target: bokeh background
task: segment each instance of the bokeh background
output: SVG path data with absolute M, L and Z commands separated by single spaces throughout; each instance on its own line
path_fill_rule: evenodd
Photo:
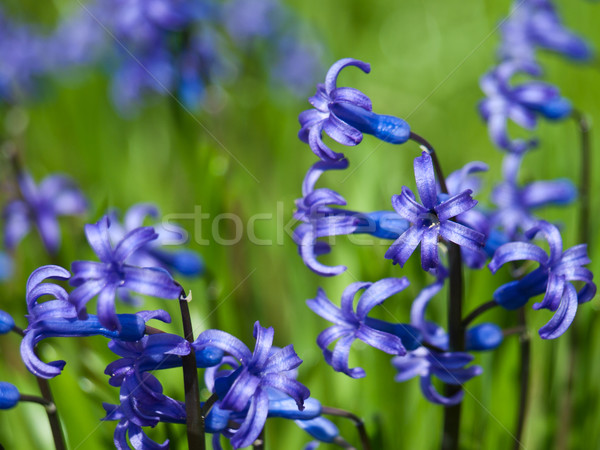
M 265 59 L 242 61 L 236 68 L 236 79 L 215 88 L 208 102 L 198 110 L 185 109 L 168 95 L 154 97 L 125 118 L 110 99 L 107 75 L 99 70 L 80 71 L 75 75 L 48 81 L 40 93 L 14 106 L 0 106 L 2 139 L 18 146 L 26 166 L 37 180 L 57 171 L 74 177 L 91 201 L 88 217 L 61 219 L 63 246 L 58 260 L 67 267 L 75 259 L 95 259 L 83 235 L 83 224 L 94 222 L 109 208 L 124 210 L 138 202 L 155 202 L 165 216 L 175 217 L 190 232 L 190 247 L 203 254 L 208 273 L 201 279 L 180 279 L 193 293 L 192 312 L 196 335 L 206 328 L 219 328 L 237 336 L 253 348 L 252 323 L 275 327 L 275 345 L 292 344 L 302 359 L 299 378 L 323 404 L 346 409 L 364 418 L 375 449 L 436 448 L 440 441 L 443 409 L 422 399 L 417 380 L 396 384 L 389 356 L 358 343 L 353 346 L 350 363 L 364 367 L 368 377 L 356 381 L 327 367 L 314 340 L 328 324 L 304 305 L 320 285 L 335 302 L 349 283 L 359 280 L 372 281 L 389 276 L 408 276 L 412 286 L 388 301 L 378 317 L 407 322 L 411 301 L 430 278 L 419 271 L 418 257 L 401 270 L 383 258 L 389 241 L 368 246 L 339 237 L 325 262 L 348 265 L 348 271 L 336 278 L 322 279 L 304 266 L 290 235 L 291 218 L 304 174 L 317 157 L 297 137 L 299 112 L 309 107 L 307 100 L 313 89 L 300 95 L 272 82 Z M 495 62 L 499 20 L 509 12 L 510 1 L 435 1 L 285 0 L 296 21 L 306 25 L 302 38 L 317 43 L 322 68 L 315 71 L 309 85 L 323 79 L 327 67 L 341 57 L 353 57 L 372 63 L 371 75 L 349 68 L 342 73 L 340 84 L 356 87 L 369 95 L 377 112 L 404 117 L 415 131 L 434 143 L 446 174 L 475 159 L 490 164 L 485 188 L 478 198 L 485 205 L 491 186 L 500 179 L 501 154 L 488 140 L 486 128 L 475 111 L 482 94 L 477 81 Z M 600 375 L 598 305 L 596 300 L 581 307 L 572 329 L 558 341 L 541 341 L 536 330 L 550 318 L 550 313 L 529 313 L 533 350 L 530 402 L 522 448 L 596 448 L 600 439 Z M 103 369 L 115 358 L 102 337 L 77 340 L 53 339 L 41 346 L 45 360 L 66 359 L 64 374 L 51 381 L 70 449 L 110 448 L 115 422 L 99 422 L 104 415 L 102 402 L 117 403 L 118 390 L 109 386 Z M 518 337 L 512 336 L 494 353 L 478 354 L 475 362 L 484 368 L 484 374 L 468 383 L 463 407 L 462 435 L 464 449 L 512 448 L 519 392 Z M 390 209 L 390 198 L 405 185 L 414 188 L 412 160 L 420 152 L 416 145 L 391 146 L 366 136 L 362 144 L 345 152 L 351 162 L 349 171 L 325 175 L 321 182 L 341 193 L 355 210 Z M 579 180 L 579 136 L 573 120 L 559 123 L 539 123 L 540 148 L 524 159 L 522 180 L 565 178 Z M 574 65 L 547 53 L 542 56 L 547 80 L 559 86 L 563 94 L 597 123 L 600 116 L 600 61 Z M 49 428 L 42 408 L 24 403 L 0 414 L 0 441 L 5 448 L 52 448 Z M 12 313 L 24 328 L 24 283 L 33 269 L 51 262 L 35 233 L 31 233 L 14 254 L 14 275 L 0 286 L 0 307 Z M 2 0 L 1 6 L 14 21 L 42 23 L 49 27 L 82 5 L 76 1 Z M 600 4 L 580 0 L 556 2 L 566 23 L 600 49 Z M 37 393 L 36 383 L 20 361 L 17 335 L 1 337 L 0 379 L 12 382 L 24 393 Z M 311 439 L 291 422 L 273 418 L 267 422 L 267 448 L 299 449 Z M 488 300 L 501 281 L 485 270 L 467 273 L 465 312 Z M 576 244 L 578 202 L 565 208 L 542 210 L 539 216 L 564 223 L 565 246 Z M 157 441 L 171 438 L 172 448 L 186 448 L 184 426 L 161 424 L 148 433 Z M 180 370 L 169 370 L 159 374 L 168 395 L 183 398 Z M 181 332 L 177 303 L 148 299 L 144 307 L 167 309 L 174 319 L 166 331 Z M 570 418 L 564 407 L 568 369 L 574 366 L 573 397 L 575 407 Z M 507 328 L 515 325 L 514 314 L 493 310 L 484 317 Z M 445 293 L 432 302 L 431 316 L 445 323 Z M 347 440 L 359 445 L 352 425 L 336 420 Z M 14 182 L 5 153 L 0 171 L 4 185 Z M 597 269 L 598 238 L 591 241 L 592 270 Z M 574 361 L 569 350 L 575 332 L 581 352 Z M 599 208 L 598 179 L 592 180 L 593 208 Z M 592 149 L 600 148 L 600 133 L 592 130 Z M 225 246 L 215 241 L 214 235 L 237 242 Z M 592 214 L 592 231 L 598 230 L 598 215 Z M 594 174 L 600 167 L 600 157 L 593 156 Z M 237 225 L 232 220 L 220 214 L 233 214 L 241 219 Z M 119 304 L 119 312 L 129 312 L 127 305 Z

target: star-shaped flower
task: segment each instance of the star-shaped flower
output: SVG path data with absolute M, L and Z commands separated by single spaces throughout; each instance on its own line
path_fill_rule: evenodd
M 385 254 L 385 258 L 403 266 L 419 244 L 421 244 L 421 263 L 424 270 L 438 269 L 440 265 L 438 253 L 438 241 L 440 237 L 467 249 L 478 250 L 483 244 L 486 238 L 483 234 L 468 227 L 451 220 L 455 217 L 465 213 L 476 205 L 477 201 L 471 198 L 472 192 L 469 188 L 447 199 L 439 198 L 431 156 L 427 152 L 423 152 L 421 157 L 416 158 L 414 162 L 414 169 L 417 187 L 422 204 L 416 202 L 414 194 L 408 187 L 404 186 L 401 194 L 392 196 L 392 205 L 397 213 L 412 224 L 392 245 Z
M 127 233 L 114 249 L 111 245 L 109 231 L 110 221 L 106 215 L 94 225 L 88 224 L 85 228 L 86 236 L 90 245 L 98 256 L 101 262 L 84 261 L 74 261 L 71 267 L 74 274 L 69 283 L 77 288 L 69 294 L 69 301 L 76 306 L 78 317 L 83 320 L 87 317 L 86 303 L 98 294 L 98 316 L 101 324 L 111 330 L 119 329 L 120 325 L 116 319 L 115 298 L 118 289 L 126 289 L 142 294 L 169 299 L 177 299 L 182 293 L 182 289 L 164 269 L 152 267 L 140 268 L 125 263 L 126 259 L 136 251 L 158 237 L 152 227 L 145 227 L 137 228 Z
M 307 305 L 317 314 L 335 324 L 320 333 L 317 339 L 317 343 L 322 350 L 326 361 L 335 370 L 346 374 L 353 378 L 360 378 L 366 375 L 365 370 L 359 367 L 349 368 L 348 363 L 350 348 L 354 341 L 358 339 L 373 347 L 392 355 L 401 355 L 406 354 L 406 347 L 412 349 L 420 346 L 420 334 L 414 327 L 404 324 L 393 324 L 367 317 L 372 308 L 382 303 L 391 296 L 405 289 L 409 285 L 409 281 L 405 278 L 388 278 L 380 280 L 374 283 L 360 282 L 353 283 L 344 290 L 341 301 L 341 308 L 336 307 L 327 297 L 323 290 L 319 288 L 316 299 L 307 300 Z M 362 289 L 366 289 L 358 301 L 355 313 L 353 305 L 355 295 Z M 327 346 L 339 339 L 333 351 L 329 350 Z

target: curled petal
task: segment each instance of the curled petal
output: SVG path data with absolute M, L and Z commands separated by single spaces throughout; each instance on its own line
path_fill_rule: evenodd
M 435 404 L 446 406 L 452 406 L 460 403 L 465 395 L 463 390 L 458 391 L 457 393 L 450 397 L 446 397 L 441 395 L 435 388 L 432 383 L 430 374 L 426 376 L 420 378 L 420 383 L 421 389 L 423 394 L 426 399 Z
M 335 306 L 327 297 L 323 289 L 319 287 L 316 298 L 308 300 L 306 302 L 309 308 L 318 315 L 332 323 L 337 323 L 341 321 L 344 321 L 344 317 L 341 313 L 340 309 Z
M 112 262 L 112 248 L 110 242 L 108 231 L 110 224 L 108 216 L 105 216 L 95 224 L 89 224 L 85 225 L 85 231 L 86 237 L 91 247 L 102 262 L 107 263 Z
M 251 360 L 252 356 L 251 352 L 242 341 L 226 332 L 212 329 L 203 331 L 194 342 L 194 348 L 200 350 L 210 346 L 218 348 L 233 356 L 243 363 L 247 363 Z
M 539 330 L 539 334 L 542 339 L 554 339 L 562 335 L 568 328 L 574 320 L 578 305 L 577 294 L 573 286 L 568 283 L 565 287 L 564 296 L 556 312 L 550 321 Z
M 494 273 L 503 265 L 509 262 L 523 260 L 529 260 L 538 262 L 544 266 L 548 264 L 548 257 L 545 251 L 533 244 L 521 242 L 510 242 L 499 247 L 496 251 L 488 266 L 492 273 Z
M 362 324 L 358 329 L 355 335 L 356 338 L 375 348 L 392 355 L 402 355 L 406 354 L 406 350 L 402 343 L 401 339 L 394 335 L 377 330 L 375 330 Z
M 357 312 L 356 314 L 359 320 L 363 320 L 374 306 L 381 304 L 388 298 L 406 289 L 410 283 L 406 277 L 401 278 L 386 278 L 373 283 L 362 295 L 357 305 Z
M 353 368 L 349 368 L 348 363 L 350 348 L 355 339 L 354 333 L 352 334 L 341 338 L 336 345 L 331 356 L 331 366 L 337 371 L 345 373 L 352 378 L 363 378 L 366 374 L 364 370 L 359 367 Z
M 336 85 L 339 74 L 342 69 L 348 66 L 355 66 L 362 70 L 363 72 L 368 73 L 370 72 L 370 64 L 362 62 L 362 61 L 350 58 L 344 58 L 334 63 L 328 71 L 326 76 L 325 83 L 325 88 L 327 93 L 330 94 L 336 89 L 337 85 Z

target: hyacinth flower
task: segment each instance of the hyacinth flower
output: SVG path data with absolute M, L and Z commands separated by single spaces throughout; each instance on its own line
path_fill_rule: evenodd
M 392 359 L 392 363 L 398 372 L 394 379 L 398 382 L 404 382 L 416 376 L 420 376 L 420 385 L 424 397 L 432 403 L 448 406 L 456 405 L 461 402 L 465 392 L 461 390 L 449 397 L 440 394 L 433 385 L 432 378 L 434 376 L 449 385 L 462 385 L 474 377 L 482 373 L 481 367 L 477 366 L 464 367 L 474 359 L 472 355 L 463 352 L 443 353 L 433 352 L 423 346 L 403 356 L 397 356 Z
M 340 308 L 336 307 L 327 297 L 320 287 L 315 298 L 306 301 L 311 310 L 320 316 L 335 324 L 320 333 L 316 342 L 323 352 L 325 360 L 336 371 L 344 373 L 353 378 L 360 378 L 366 375 L 365 370 L 359 367 L 349 369 L 348 362 L 350 349 L 353 342 L 358 339 L 371 346 L 392 355 L 406 355 L 406 349 L 414 349 L 420 345 L 421 334 L 414 327 L 404 324 L 393 324 L 380 320 L 367 317 L 372 308 L 383 303 L 389 297 L 404 290 L 409 285 L 409 281 L 405 278 L 385 278 L 374 283 L 362 282 L 354 282 L 346 288 L 342 295 Z M 362 289 L 366 289 L 359 299 L 355 311 L 353 306 L 355 294 Z M 329 350 L 327 346 L 339 339 L 333 351 Z
M 20 394 L 17 388 L 13 384 L 6 382 L 1 381 L 0 384 L 0 410 L 4 410 L 13 408 L 17 405 L 20 399 Z
M 575 61 L 589 61 L 593 56 L 593 51 L 589 44 L 582 38 L 571 31 L 562 24 L 556 9 L 550 0 L 520 0 L 515 2 L 510 15 L 501 27 L 502 37 L 502 44 L 499 51 L 499 55 L 501 59 L 535 60 L 537 48 L 553 51 L 563 55 Z
M 412 304 L 410 318 L 411 316 L 410 324 L 422 337 L 422 343 L 434 347 L 439 350 L 449 351 L 449 336 L 443 328 L 434 322 L 430 321 L 426 319 L 426 310 L 432 298 L 440 292 L 444 285 L 444 279 L 437 281 L 430 285 L 423 288 Z M 495 349 L 503 342 L 503 334 L 500 327 L 492 323 L 484 323 L 468 328 L 465 332 L 465 350 L 470 351 L 487 351 Z
M 38 268 L 29 277 L 26 289 L 26 297 L 28 312 L 27 319 L 29 324 L 25 331 L 25 335 L 21 344 L 21 356 L 29 371 L 39 377 L 46 378 L 51 378 L 60 374 L 65 365 L 65 361 L 56 361 L 48 363 L 43 363 L 35 353 L 35 346 L 44 339 L 54 337 L 78 337 L 98 335 L 128 341 L 137 341 L 144 336 L 146 328 L 145 322 L 155 317 L 160 320 L 165 312 L 144 312 L 136 314 L 120 314 L 115 317 L 120 326 L 119 331 L 109 330 L 102 324 L 97 316 L 91 315 L 84 320 L 79 319 L 75 306 L 68 301 L 68 294 L 65 289 L 56 284 L 43 282 L 49 278 L 63 280 L 69 279 L 70 273 L 62 267 L 49 265 Z M 51 296 L 50 300 L 41 303 L 37 301 L 44 296 Z
M 427 152 L 423 152 L 421 157 L 414 158 L 414 169 L 417 188 L 422 204 L 416 202 L 414 194 L 408 187 L 404 186 L 401 194 L 392 196 L 392 205 L 399 216 L 409 221 L 411 225 L 392 245 L 385 254 L 385 258 L 403 266 L 419 244 L 421 244 L 421 265 L 424 270 L 440 270 L 440 265 L 438 251 L 438 241 L 440 237 L 456 244 L 462 248 L 467 248 L 475 251 L 482 247 L 485 241 L 485 236 L 478 231 L 451 220 L 473 208 L 478 202 L 471 197 L 472 190 L 468 189 L 463 191 L 448 198 L 438 196 L 438 188 L 436 184 L 431 156 Z
M 74 274 L 68 283 L 76 288 L 69 294 L 69 301 L 76 307 L 78 318 L 87 319 L 86 305 L 94 296 L 98 295 L 98 317 L 101 324 L 110 330 L 121 330 L 115 309 L 115 298 L 118 289 L 125 289 L 138 293 L 168 299 L 178 299 L 182 291 L 181 286 L 173 280 L 169 273 L 163 269 L 154 267 L 148 267 L 142 268 L 129 265 L 125 262 L 129 256 L 158 237 L 152 227 L 142 227 L 134 229 L 127 233 L 119 243 L 113 248 L 111 244 L 109 232 L 110 220 L 106 215 L 95 224 L 89 224 L 85 226 L 85 233 L 89 243 L 101 262 L 83 261 L 73 261 L 71 268 Z
M 87 201 L 75 183 L 68 177 L 61 175 L 49 175 L 37 186 L 28 172 L 20 172 L 18 179 L 22 200 L 13 200 L 6 205 L 3 212 L 4 224 L 4 242 L 7 250 L 14 250 L 18 244 L 27 234 L 33 225 L 37 229 L 48 252 L 55 255 L 60 247 L 61 237 L 57 216 L 65 215 L 80 215 L 85 213 L 87 209 Z
M 540 67 L 534 62 L 513 60 L 504 62 L 482 77 L 480 87 L 487 97 L 479 103 L 479 113 L 487 124 L 490 138 L 498 148 L 515 153 L 522 153 L 537 145 L 537 140 L 510 139 L 507 128 L 509 119 L 527 130 L 534 130 L 537 124 L 537 116 L 542 116 L 551 120 L 559 120 L 568 117 L 572 111 L 571 103 L 560 95 L 559 89 L 547 83 L 536 81 L 529 81 L 516 86 L 510 84 L 511 78 L 518 73 L 523 73 L 533 76 L 540 76 L 542 71 Z
M 139 448 L 140 439 L 148 445 L 155 444 L 143 432 L 142 427 L 155 427 L 159 422 L 178 423 L 186 423 L 185 405 L 163 394 L 162 384 L 147 371 L 162 370 L 182 366 L 182 356 L 190 354 L 190 344 L 182 337 L 167 333 L 159 333 L 145 336 L 137 341 L 131 342 L 115 339 L 108 343 L 109 348 L 121 358 L 109 364 L 104 372 L 111 377 L 109 382 L 112 386 L 120 387 L 121 405 L 103 404 L 107 414 L 103 420 L 119 420 L 113 439 L 117 448 L 127 448 L 127 435 L 134 448 Z M 211 347 L 207 347 L 196 353 L 197 368 L 213 367 L 221 361 L 223 354 L 221 350 Z M 160 320 L 169 323 L 171 318 L 164 311 L 160 311 Z M 168 441 L 161 445 L 168 448 Z M 159 318 L 155 313 L 154 318 Z
M 354 146 L 360 143 L 363 137 L 362 133 L 368 133 L 386 142 L 397 144 L 405 143 L 410 138 L 410 127 L 404 120 L 395 117 L 380 115 L 373 113 L 371 100 L 364 94 L 356 89 L 348 87 L 337 87 L 337 79 L 342 69 L 349 66 L 357 67 L 366 73 L 370 73 L 370 64 L 351 58 L 345 58 L 334 63 L 326 74 L 325 84 L 318 83 L 316 94 L 308 99 L 314 108 L 303 112 L 298 116 L 301 127 L 298 136 L 303 142 L 308 143 L 312 151 L 324 161 L 341 160 L 345 155 L 333 151 L 322 140 L 323 131 L 335 141 L 346 146 Z
M 294 218 L 302 222 L 294 231 L 294 240 L 298 246 L 299 252 L 305 264 L 316 273 L 322 276 L 333 276 L 341 273 L 347 269 L 344 265 L 328 266 L 319 262 L 317 256 L 329 253 L 332 249 L 327 242 L 319 240 L 319 238 L 362 233 L 385 239 L 395 239 L 409 227 L 408 222 L 400 217 L 393 211 L 377 211 L 370 213 L 361 213 L 338 208 L 347 204 L 345 200 L 339 193 L 327 188 L 321 188 L 315 189 L 315 185 L 322 174 L 329 170 L 342 170 L 348 167 L 348 162 L 345 158 L 338 161 L 319 161 L 312 166 L 307 173 L 304 180 L 302 190 L 303 197 L 297 200 Z
M 493 226 L 500 227 L 509 238 L 513 239 L 518 237 L 519 232 L 532 228 L 539 220 L 533 215 L 535 210 L 545 206 L 559 206 L 566 205 L 574 201 L 577 195 L 577 189 L 571 181 L 566 179 L 547 181 L 536 181 L 523 186 L 518 185 L 518 174 L 522 160 L 522 155 L 508 154 L 504 156 L 503 169 L 503 175 L 504 181 L 495 187 L 491 195 L 491 200 L 498 207 L 492 214 L 490 219 Z
M 252 353 L 243 343 L 233 336 L 220 330 L 207 330 L 201 333 L 194 343 L 198 351 L 208 347 L 215 347 L 234 357 L 240 365 L 234 372 L 215 383 L 214 391 L 219 397 L 219 408 L 236 412 L 247 411 L 244 420 L 231 438 L 231 444 L 236 448 L 248 446 L 257 438 L 263 428 L 269 412 L 269 389 L 280 391 L 293 399 L 298 410 L 303 410 L 305 401 L 310 395 L 309 390 L 295 379 L 289 377 L 286 373 L 298 367 L 302 361 L 296 354 L 291 344 L 277 351 L 271 351 L 274 332 L 272 328 L 262 328 L 257 320 L 254 326 L 254 336 L 257 342 Z
M 108 365 L 104 372 L 111 377 L 109 383 L 114 386 L 121 386 L 125 377 L 134 374 L 139 377 L 141 373 L 156 370 L 163 370 L 182 366 L 181 357 L 190 353 L 190 345 L 186 340 L 179 336 L 167 333 L 159 333 L 145 336 L 138 341 L 130 342 L 117 339 L 111 341 L 108 345 L 111 350 L 121 358 Z M 213 347 L 206 347 L 196 352 L 196 364 L 198 368 L 212 367 L 220 363 L 223 357 L 223 351 Z M 170 317 L 166 315 L 159 318 L 166 323 L 170 322 Z
M 161 224 L 156 224 L 152 226 L 159 237 L 139 248 L 127 258 L 127 263 L 140 267 L 161 267 L 171 272 L 176 272 L 182 275 L 191 276 L 199 276 L 204 272 L 205 268 L 203 260 L 199 254 L 191 250 L 179 249 L 172 251 L 165 250 L 169 245 L 180 244 L 186 242 L 186 234 L 183 229 L 170 223 L 167 229 Z M 109 229 L 109 233 L 112 245 L 116 245 L 130 232 L 143 226 L 145 219 L 149 217 L 155 220 L 161 216 L 158 209 L 154 204 L 141 203 L 133 206 L 125 213 L 122 224 L 120 223 L 116 211 L 110 214 L 111 225 Z
M 583 266 L 590 263 L 587 253 L 587 244 L 581 244 L 564 251 L 560 232 L 555 226 L 541 220 L 537 225 L 526 232 L 526 238 L 533 239 L 539 232 L 548 243 L 550 250 L 549 255 L 541 248 L 531 243 L 523 242 L 512 242 L 499 247 L 488 266 L 494 274 L 501 266 L 509 262 L 527 260 L 539 263 L 539 267 L 521 279 L 506 284 L 497 289 L 494 294 L 494 300 L 501 306 L 510 310 L 517 309 L 523 306 L 533 297 L 544 293 L 543 301 L 533 304 L 533 310 L 547 309 L 556 313 L 539 331 L 540 337 L 544 339 L 555 339 L 564 333 L 574 320 L 578 305 L 590 301 L 596 293 L 596 286 L 593 282 L 593 273 Z M 574 281 L 585 283 L 578 292 L 573 285 Z
M 312 397 L 305 400 L 303 410 L 299 410 L 293 398 L 273 388 L 267 388 L 269 402 L 267 418 L 276 417 L 292 420 L 301 428 L 316 439 L 322 442 L 332 442 L 340 444 L 345 443 L 344 439 L 339 436 L 339 430 L 332 422 L 321 416 L 322 408 L 321 403 Z M 217 400 L 206 418 L 206 431 L 213 434 L 213 449 L 221 450 L 220 437 L 222 435 L 230 439 L 235 435 L 236 430 L 246 417 L 248 409 L 238 412 L 221 408 L 221 400 Z M 204 376 L 206 388 L 211 392 L 215 392 L 215 386 L 224 382 L 228 385 L 227 378 L 235 373 L 241 365 L 233 356 L 225 356 L 219 364 L 207 369 Z M 291 379 L 296 379 L 296 370 L 286 371 L 285 375 Z M 280 350 L 272 346 L 270 354 L 276 353 Z

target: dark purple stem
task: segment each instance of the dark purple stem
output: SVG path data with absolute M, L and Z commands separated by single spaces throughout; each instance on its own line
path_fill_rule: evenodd
M 186 420 L 188 443 L 189 450 L 205 450 L 205 436 L 204 419 L 201 411 L 200 400 L 200 393 L 196 363 L 195 352 L 191 345 L 194 341 L 193 332 L 188 304 L 184 291 L 182 289 L 179 300 L 183 326 L 184 337 L 190 344 L 190 353 L 182 357 L 182 362 L 184 381 L 186 412 Z
M 355 425 L 358 431 L 360 437 L 363 450 L 371 450 L 370 442 L 365 428 L 364 423 L 359 417 L 347 411 L 341 409 L 330 407 L 322 406 L 322 414 L 336 416 L 346 418 L 352 421 Z
M 462 320 L 462 324 L 463 328 L 465 328 L 478 317 L 485 312 L 499 305 L 495 300 L 491 300 L 485 303 L 484 303 L 478 307 L 469 314 Z

